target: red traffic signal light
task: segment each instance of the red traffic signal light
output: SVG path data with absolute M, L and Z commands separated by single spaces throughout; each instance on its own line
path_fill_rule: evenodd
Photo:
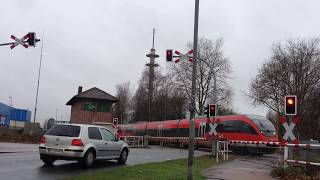
M 217 110 L 216 106 L 217 108 L 216 104 L 210 104 L 209 107 L 209 111 L 210 117 L 215 117 L 216 115 L 216 108 Z
M 166 61 L 172 61 L 173 59 L 173 51 L 174 50 L 170 49 L 166 51 Z
M 288 95 L 286 96 L 285 97 L 285 115 L 296 115 L 297 113 L 297 97 L 294 95 Z

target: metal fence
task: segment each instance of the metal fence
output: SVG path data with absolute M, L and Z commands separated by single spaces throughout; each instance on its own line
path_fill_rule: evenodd
M 144 141 L 145 141 L 143 136 L 124 136 L 120 137 L 120 139 L 126 142 L 129 146 L 130 147 L 144 147 Z
M 229 143 L 230 145 L 229 141 L 226 140 L 222 141 L 217 140 L 216 143 L 216 162 L 219 162 L 219 159 L 224 160 L 228 160 L 229 158 L 229 152 L 233 152 L 229 150 Z

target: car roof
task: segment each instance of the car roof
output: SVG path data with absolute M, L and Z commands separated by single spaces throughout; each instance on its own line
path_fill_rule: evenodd
M 73 123 L 75 124 L 71 123 L 73 124 L 56 124 L 59 125 L 70 125 L 71 127 L 71 125 L 75 126 L 86 127 L 93 127 L 106 128 L 106 127 L 99 125 L 84 124 L 79 124 Z

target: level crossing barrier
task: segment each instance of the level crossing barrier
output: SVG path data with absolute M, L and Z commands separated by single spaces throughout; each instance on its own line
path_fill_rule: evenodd
M 312 162 L 315 160 L 308 160 L 310 156 L 311 157 L 316 158 L 320 158 L 320 144 L 293 144 L 285 143 L 283 149 L 284 147 L 284 166 L 287 167 L 288 163 L 301 164 L 317 166 L 320 166 L 320 163 L 318 162 Z M 292 155 L 290 158 L 289 155 L 289 148 L 291 148 Z M 310 151 L 309 153 L 309 157 L 306 156 L 306 151 Z M 293 156 L 295 151 L 298 152 L 296 157 Z M 305 160 L 300 160 L 301 156 L 301 154 L 304 154 L 302 158 Z M 312 151 L 316 151 L 314 153 L 310 152 Z
M 182 148 L 186 145 L 189 144 L 189 137 L 163 137 L 149 136 L 150 139 L 156 140 L 158 141 L 160 146 L 162 147 L 166 145 L 166 143 L 170 144 L 175 143 L 179 144 L 179 147 Z M 206 139 L 204 138 L 195 137 L 194 139 L 196 143 L 198 143 L 202 141 L 206 141 Z
M 315 162 L 308 160 L 300 160 L 303 159 L 309 159 L 309 157 L 320 158 L 320 144 L 303 144 L 285 143 L 277 142 L 257 141 L 246 141 L 234 140 L 230 140 L 229 143 L 231 144 L 235 144 L 258 145 L 267 145 L 274 146 L 274 148 L 282 149 L 283 151 L 283 158 L 284 166 L 287 167 L 288 163 L 301 164 L 317 166 L 320 166 L 320 162 Z M 291 157 L 289 157 L 290 153 L 289 149 L 290 151 L 291 149 Z M 294 152 L 297 152 L 295 156 L 294 158 Z M 306 152 L 309 150 L 310 152 Z M 312 150 L 315 152 L 311 152 Z

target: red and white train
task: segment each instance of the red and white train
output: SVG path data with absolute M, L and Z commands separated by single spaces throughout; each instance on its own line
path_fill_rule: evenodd
M 203 118 L 199 118 L 195 119 L 195 138 L 196 136 L 195 145 L 197 147 L 211 147 L 211 142 L 208 134 L 210 130 L 209 123 L 217 123 L 216 131 L 218 133 L 216 137 L 219 139 L 226 139 L 235 142 L 243 141 L 248 142 L 255 142 L 253 143 L 234 143 L 230 146 L 233 151 L 243 151 L 255 153 L 270 153 L 274 152 L 274 148 L 272 148 L 278 141 L 278 136 L 275 128 L 273 124 L 263 116 L 251 115 L 228 115 L 226 116 L 218 116 L 213 119 Z M 134 124 L 120 125 L 118 127 L 117 134 L 119 137 L 126 136 L 142 136 L 147 135 L 150 137 L 148 142 L 157 143 L 164 140 L 166 144 L 188 144 L 189 130 L 189 119 L 180 119 L 178 120 L 171 120 L 151 122 L 138 122 Z

